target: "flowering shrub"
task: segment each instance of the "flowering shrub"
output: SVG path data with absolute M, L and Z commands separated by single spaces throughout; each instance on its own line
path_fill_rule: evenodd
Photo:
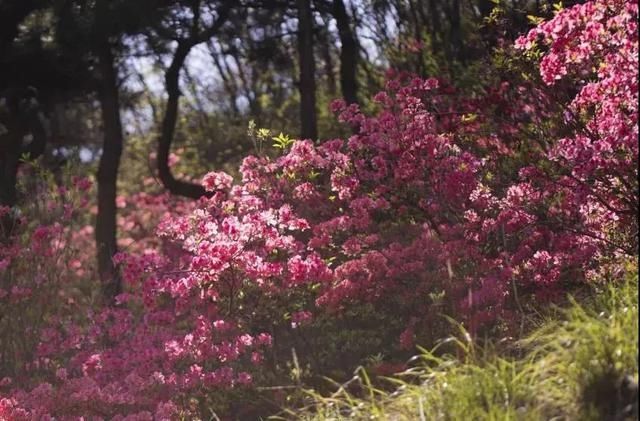
M 358 129 L 352 137 L 315 144 L 308 140 L 295 141 L 279 158 L 248 156 L 242 163 L 239 184 L 225 173 L 208 173 L 201 183 L 213 196 L 200 199 L 195 209 L 185 215 L 168 217 L 158 224 L 159 242 L 113 258 L 121 265 L 127 292 L 118 297 L 118 305 L 91 313 L 82 323 L 69 322 L 43 330 L 37 357 L 49 371 L 37 387 L 17 387 L 0 404 L 0 411 L 26 419 L 94 414 L 104 419 L 165 419 L 201 411 L 191 400 L 209 395 L 214 388 L 226 389 L 251 383 L 252 378 L 245 367 L 260 363 L 279 320 L 289 317 L 289 329 L 305 329 L 321 317 L 342 314 L 355 306 L 370 305 L 402 322 L 403 330 L 397 334 L 400 348 L 411 349 L 417 337 L 428 336 L 439 313 L 456 314 L 473 332 L 500 319 L 508 324 L 514 311 L 521 310 L 523 298 L 547 300 L 568 283 L 588 281 L 604 260 L 635 253 L 637 245 L 637 52 L 637 5 L 630 1 L 595 1 L 563 11 L 516 42 L 518 47 L 541 59 L 542 81 L 567 93 L 568 103 L 543 102 L 527 109 L 524 94 L 508 116 L 516 121 L 496 123 L 495 136 L 481 134 L 479 125 L 492 123 L 483 106 L 490 99 L 458 101 L 452 88 L 435 79 L 422 80 L 397 74 L 374 99 L 380 112 L 366 117 L 355 105 L 333 104 L 340 121 Z M 545 139 L 540 148 L 526 149 L 527 137 L 517 138 L 529 114 L 541 121 L 558 109 L 564 110 L 557 138 Z M 502 159 L 520 147 L 532 154 L 510 177 L 491 177 Z M 38 229 L 33 233 L 36 244 L 48 234 Z M 481 156 L 487 145 L 496 148 L 496 154 Z M 510 135 L 509 143 L 497 137 L 497 133 Z M 536 87 L 535 95 L 544 95 L 544 87 Z M 501 84 L 492 94 L 506 93 Z M 483 115 L 478 122 L 469 115 Z
M 56 186 L 49 178 L 28 187 L 36 193 L 30 203 L 19 211 L 5 207 L 0 207 L 0 217 L 3 221 L 0 246 L 0 385 L 10 385 L 11 377 L 28 371 L 35 374 L 39 369 L 38 364 L 31 364 L 39 330 L 50 316 L 54 314 L 62 317 L 72 315 L 83 296 L 80 289 L 78 272 L 80 268 L 74 258 L 77 254 L 77 245 L 72 242 L 76 214 L 88 205 L 91 183 L 88 179 L 73 177 L 68 187 Z M 24 171 L 40 171 L 34 166 Z
M 520 172 L 529 209 L 545 209 L 543 216 L 530 211 L 538 222 L 536 230 L 527 232 L 530 237 L 542 235 L 549 246 L 537 250 L 526 242 L 513 254 L 520 258 L 524 252 L 532 257 L 520 267 L 534 282 L 555 283 L 567 269 L 579 267 L 570 276 L 588 275 L 594 258 L 623 254 L 634 255 L 638 244 L 637 231 L 638 193 L 637 171 L 638 153 L 638 60 L 637 3 L 622 1 L 594 1 L 563 11 L 550 21 L 539 26 L 517 41 L 516 46 L 536 55 L 542 54 L 540 70 L 543 81 L 550 86 L 570 82 L 569 89 L 577 93 L 563 106 L 566 129 L 563 137 L 554 141 L 545 152 L 544 161 L 536 166 L 523 167 Z M 535 253 L 524 250 L 526 245 Z

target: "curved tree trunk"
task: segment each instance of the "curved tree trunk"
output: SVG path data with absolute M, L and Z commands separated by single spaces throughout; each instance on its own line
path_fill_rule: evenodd
M 189 52 L 190 46 L 185 43 L 179 43 L 171 63 L 165 74 L 165 81 L 168 97 L 160 134 L 158 141 L 157 162 L 159 178 L 165 187 L 173 194 L 196 199 L 200 198 L 207 193 L 201 185 L 187 182 L 176 179 L 173 175 L 169 166 L 169 157 L 178 114 L 180 93 L 179 86 L 179 77 L 180 71 Z
M 196 45 L 209 40 L 222 26 L 226 21 L 234 4 L 233 0 L 229 0 L 221 5 L 218 11 L 218 15 L 214 23 L 208 28 L 200 33 L 197 33 L 198 22 L 195 23 L 194 33 L 190 38 L 179 40 L 172 61 L 165 74 L 165 84 L 168 97 L 158 142 L 157 159 L 158 175 L 163 185 L 173 194 L 195 199 L 211 195 L 201 185 L 179 180 L 174 177 L 169 166 L 169 157 L 177 120 L 179 108 L 179 99 L 180 95 L 179 82 L 180 71 L 191 49 Z
M 112 259 L 117 250 L 116 233 L 116 208 L 117 178 L 123 145 L 123 137 L 120 113 L 119 95 L 115 62 L 110 45 L 105 41 L 98 49 L 99 67 L 101 75 L 99 90 L 99 95 L 104 134 L 103 148 L 97 176 L 98 186 L 98 211 L 95 230 L 99 276 L 103 287 L 103 297 L 106 302 L 112 303 L 115 296 L 122 292 L 121 280 L 117 269 L 114 265 Z

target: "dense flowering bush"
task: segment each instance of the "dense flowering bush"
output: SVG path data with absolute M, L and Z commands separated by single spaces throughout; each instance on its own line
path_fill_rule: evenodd
M 486 176 L 492 157 L 479 157 L 468 144 L 470 131 L 463 116 L 473 110 L 471 101 L 461 110 L 449 101 L 449 88 L 434 80 L 389 80 L 386 91 L 375 96 L 382 109 L 375 117 L 366 117 L 354 106 L 334 105 L 342 120 L 360 130 L 347 140 L 336 139 L 317 145 L 300 140 L 281 158 L 247 157 L 242 167 L 242 183 L 230 189 L 230 180 L 222 174 L 209 174 L 204 183 L 218 193 L 190 218 L 174 222 L 172 235 L 185 243 L 192 255 L 188 285 L 222 283 L 228 296 L 242 291 L 238 283 L 253 283 L 268 291 L 308 285 L 318 288 L 317 305 L 338 308 L 363 300 L 395 302 L 394 312 L 405 315 L 408 324 L 405 343 L 418 322 L 427 322 L 442 294 L 450 312 L 467 314 L 473 325 L 486 323 L 518 307 L 518 288 L 524 295 L 533 292 L 541 298 L 559 291 L 564 283 L 587 279 L 604 257 L 621 254 L 633 255 L 637 242 L 637 47 L 637 4 L 620 2 L 592 2 L 563 11 L 518 41 L 517 46 L 531 50 L 539 43 L 542 49 L 541 74 L 546 85 L 568 78 L 562 90 L 577 92 L 566 104 L 551 104 L 548 111 L 564 110 L 564 138 L 545 140 L 550 147 L 540 149 L 507 185 L 494 185 Z M 523 114 L 531 112 L 522 102 Z
M 600 218 L 600 225 L 593 226 L 591 234 L 598 232 L 604 233 L 615 226 L 622 237 L 608 238 L 617 246 L 633 254 L 637 241 L 638 186 L 637 179 L 638 145 L 638 30 L 637 26 L 638 6 L 634 2 L 614 1 L 595 1 L 569 9 L 550 21 L 539 26 L 517 41 L 517 47 L 533 51 L 539 42 L 546 49 L 540 65 L 540 72 L 545 83 L 552 85 L 563 79 L 572 80 L 578 93 L 565 108 L 565 121 L 572 130 L 563 138 L 558 139 L 548 153 L 549 159 L 562 171 L 556 180 L 565 195 L 572 196 L 585 196 L 584 202 L 578 202 L 583 208 L 575 209 L 594 222 Z
M 27 328 L 25 337 L 37 341 L 29 343 L 37 354 L 25 354 L 23 358 L 34 357 L 27 370 L 5 378 L 0 386 L 0 392 L 11 390 L 11 397 L 2 401 L 4 413 L 9 419 L 46 419 L 50 417 L 79 417 L 90 413 L 105 419 L 170 419 L 178 414 L 177 403 L 187 394 L 198 395 L 197 390 L 241 386 L 251 383 L 251 376 L 243 371 L 234 372 L 233 365 L 243 358 L 251 365 L 261 361 L 261 349 L 272 343 L 268 334 L 249 335 L 240 330 L 236 324 L 222 319 L 222 314 L 205 305 L 195 308 L 179 308 L 166 288 L 156 288 L 155 282 L 163 282 L 164 271 L 175 270 L 182 253 L 161 238 L 145 233 L 144 226 L 156 225 L 171 209 L 173 213 L 187 212 L 193 206 L 167 196 L 141 193 L 129 198 L 118 197 L 118 205 L 123 211 L 118 223 L 126 234 L 119 243 L 131 253 L 115 255 L 114 261 L 123 266 L 123 276 L 127 292 L 117 297 L 117 306 L 92 310 L 78 317 L 71 317 L 59 306 L 31 332 Z M 31 247 L 15 242 L 10 243 L 12 249 L 22 250 L 21 256 L 30 260 L 13 259 L 22 263 L 35 262 L 31 254 L 48 256 L 54 254 L 63 263 L 76 262 L 65 266 L 75 275 L 90 273 L 91 248 L 79 250 L 67 248 L 61 260 L 57 239 L 64 230 L 67 240 L 77 246 L 91 245 L 92 230 L 86 227 L 74 232 L 57 224 L 55 232 L 46 226 L 26 227 Z M 42 264 L 65 280 L 73 279 L 71 274 L 56 270 L 50 258 Z M 142 272 L 150 269 L 160 278 L 140 284 Z M 54 291 L 69 291 L 69 285 L 50 284 Z M 52 304 L 58 299 L 39 293 L 35 296 Z M 32 299 L 25 303 L 36 309 L 45 308 Z M 14 313 L 23 317 L 27 312 L 21 307 Z M 89 304 L 73 308 L 85 312 Z M 26 282 L 37 275 L 28 273 L 24 278 Z M 133 201 L 146 207 L 127 206 Z M 180 411 L 183 415 L 190 412 L 187 408 Z
M 550 237 L 548 249 L 538 251 L 538 257 L 527 266 L 535 281 L 537 265 L 547 263 L 547 279 L 552 282 L 558 279 L 563 268 L 578 264 L 588 271 L 594 265 L 584 265 L 590 259 L 619 254 L 635 255 L 638 244 L 637 230 L 638 196 L 638 31 L 637 27 L 638 5 L 632 2 L 618 1 L 594 1 L 563 11 L 552 20 L 539 26 L 517 41 L 516 46 L 538 54 L 543 50 L 540 71 L 544 83 L 554 87 L 561 82 L 571 81 L 569 88 L 577 93 L 564 107 L 564 118 L 567 129 L 563 137 L 554 141 L 545 152 L 546 164 L 521 169 L 521 179 L 532 193 L 529 198 L 533 206 L 545 205 L 546 213 L 540 224 L 550 227 L 557 233 Z M 543 227 L 536 232 L 544 234 Z
M 31 363 L 40 328 L 50 314 L 69 315 L 74 313 L 83 297 L 80 285 L 79 267 L 73 261 L 78 252 L 78 244 L 74 243 L 75 217 L 89 202 L 90 180 L 73 176 L 68 187 L 54 185 L 50 177 L 41 182 L 32 183 L 28 187 L 35 193 L 32 201 L 20 210 L 0 207 L 1 230 L 0 235 L 0 384 L 7 385 L 11 379 L 7 377 L 22 374 L 26 371 L 37 372 L 40 367 Z M 22 172 L 41 172 L 36 166 L 24 167 Z
M 497 123 L 492 137 L 480 132 L 480 125 L 492 122 L 482 105 L 491 99 L 458 101 L 451 88 L 437 80 L 391 75 L 385 90 L 374 97 L 380 112 L 366 117 L 357 106 L 333 103 L 340 120 L 358 129 L 347 140 L 335 139 L 316 144 L 308 140 L 294 141 L 289 151 L 278 157 L 250 156 L 243 161 L 237 185 L 227 173 L 208 173 L 202 184 L 212 194 L 186 215 L 166 217 L 157 227 L 162 243 L 113 257 L 122 267 L 127 292 L 118 297 L 118 305 L 91 313 L 83 323 L 66 323 L 43 330 L 38 356 L 50 373 L 35 387 L 0 385 L 12 393 L 0 402 L 0 416 L 18 419 L 92 415 L 105 419 L 166 419 L 199 411 L 189 399 L 209 395 L 214 387 L 225 389 L 251 383 L 251 375 L 244 368 L 261 362 L 264 347 L 271 345 L 270 326 L 264 323 L 264 310 L 276 318 L 288 312 L 292 329 L 312 324 L 317 314 L 337 314 L 367 302 L 403 321 L 398 345 L 410 350 L 417 336 L 426 335 L 439 313 L 456 314 L 474 331 L 500 319 L 508 323 L 525 298 L 549 299 L 566 284 L 588 281 L 605 260 L 634 253 L 637 246 L 638 78 L 637 4 L 627 1 L 595 1 L 563 11 L 519 40 L 516 46 L 541 59 L 542 82 L 567 94 L 567 103 L 552 103 L 543 85 L 514 103 L 508 116 L 515 121 Z M 518 165 L 512 177 L 491 177 L 505 156 L 530 141 L 521 130 L 532 114 L 541 122 L 550 114 L 562 122 L 557 138 L 547 139 Z M 530 96 L 544 96 L 546 102 L 527 106 Z M 507 92 L 501 84 L 491 95 Z M 488 145 L 497 153 L 481 155 Z M 484 115 L 478 122 L 469 115 Z M 510 136 L 504 143 L 497 134 Z

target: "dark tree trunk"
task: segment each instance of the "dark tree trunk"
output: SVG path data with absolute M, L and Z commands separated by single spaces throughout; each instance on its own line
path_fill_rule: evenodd
M 334 0 L 333 5 L 333 15 L 336 20 L 339 36 L 341 42 L 340 61 L 340 82 L 344 100 L 349 104 L 354 103 L 358 103 L 358 96 L 357 67 L 359 56 L 358 42 L 355 34 L 351 27 L 350 18 L 342 0 Z
M 461 19 L 460 0 L 453 0 L 448 15 L 450 23 L 450 41 L 452 49 L 452 56 L 460 62 L 464 64 L 466 60 L 465 48 L 464 48 L 461 24 Z
M 315 70 L 315 62 L 313 48 L 313 17 L 311 7 L 311 0 L 297 0 L 298 12 L 298 50 L 300 70 L 299 90 L 300 94 L 300 109 L 301 131 L 301 138 L 316 140 L 317 136 L 316 95 Z
M 174 135 L 178 113 L 180 92 L 179 85 L 179 77 L 180 71 L 190 50 L 190 46 L 185 43 L 179 43 L 171 63 L 165 74 L 165 81 L 168 97 L 160 134 L 158 142 L 157 164 L 159 177 L 164 186 L 173 194 L 195 199 L 202 197 L 207 193 L 201 185 L 187 182 L 176 179 L 173 175 L 169 166 L 169 156 Z
M 116 233 L 116 208 L 117 178 L 123 145 L 123 137 L 120 113 L 118 78 L 113 53 L 109 44 L 105 42 L 98 47 L 100 77 L 99 95 L 103 123 L 104 137 L 103 149 L 97 176 L 98 186 L 98 210 L 95 233 L 97 250 L 98 270 L 103 289 L 103 297 L 106 302 L 113 303 L 114 297 L 122 292 L 121 280 L 117 269 L 114 265 L 112 259 L 117 250 Z
M 431 22 L 432 34 L 431 33 L 432 38 L 433 48 L 434 51 L 443 49 L 443 39 L 444 37 L 442 32 L 441 17 L 440 11 L 437 6 L 436 0 L 428 0 L 428 11 Z M 447 55 L 448 57 L 448 52 L 445 52 Z
M 31 88 L 15 88 L 9 90 L 1 97 L 5 104 L 5 110 L 0 115 L 0 205 L 12 207 L 17 203 L 18 198 L 16 189 L 18 168 L 24 155 L 30 160 L 34 160 L 44 153 L 48 134 L 46 130 L 44 118 L 38 101 L 36 91 Z M 14 221 L 12 215 L 5 215 L 2 219 L 2 234 L 5 238 L 9 236 L 13 228 Z M 30 134 L 32 138 L 30 142 L 25 145 L 23 140 L 25 136 Z
M 199 23 L 196 17 L 191 37 L 179 41 L 171 63 L 165 73 L 165 84 L 168 97 L 158 142 L 157 159 L 158 175 L 164 186 L 173 194 L 195 199 L 211 195 L 201 185 L 179 180 L 174 177 L 169 166 L 169 157 L 175 130 L 179 108 L 180 89 L 179 84 L 180 71 L 191 49 L 196 45 L 207 41 L 213 37 L 226 21 L 235 2 L 229 0 L 222 4 L 218 11 L 218 15 L 214 23 L 208 28 L 202 32 L 197 31 Z M 194 14 L 199 10 L 196 6 Z
M 16 204 L 16 182 L 17 172 L 20 156 L 20 146 L 25 133 L 19 118 L 19 111 L 17 105 L 13 106 L 8 98 L 9 107 L 7 109 L 6 117 L 1 122 L 3 131 L 0 135 L 0 205 L 11 207 Z
M 16 203 L 17 196 L 16 192 L 17 172 L 20 156 L 19 143 L 14 140 L 15 134 L 8 133 L 4 138 L 0 135 L 0 141 L 6 142 L 0 156 L 0 203 L 2 206 L 13 207 Z M 1 220 L 0 241 L 8 240 L 11 237 L 16 221 L 13 214 L 9 213 L 2 216 Z

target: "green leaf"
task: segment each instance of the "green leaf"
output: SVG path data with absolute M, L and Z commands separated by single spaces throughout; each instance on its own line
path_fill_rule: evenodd
M 277 136 L 271 138 L 274 142 L 273 147 L 281 149 L 285 149 L 290 146 L 293 142 L 293 140 L 289 136 L 284 134 L 282 132 Z
M 527 15 L 527 17 L 528 21 L 534 25 L 538 25 L 542 23 L 544 20 L 544 18 L 533 15 Z

